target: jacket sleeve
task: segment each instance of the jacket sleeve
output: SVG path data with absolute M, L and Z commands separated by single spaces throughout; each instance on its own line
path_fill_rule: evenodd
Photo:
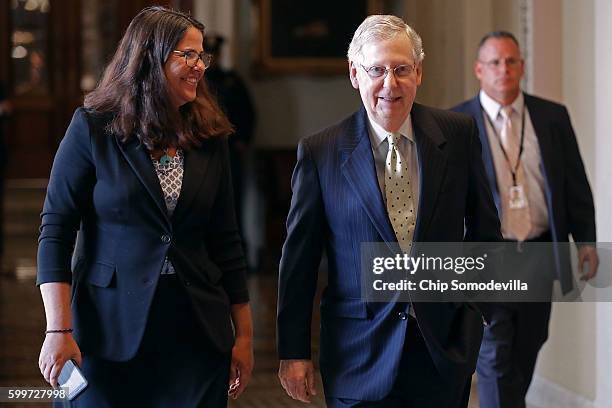
M 292 196 L 291 205 L 287 220 L 287 236 L 283 247 L 279 274 L 277 316 L 277 345 L 280 359 L 311 359 L 311 325 L 313 302 L 317 284 L 319 266 L 323 247 L 325 218 L 320 183 L 317 169 L 307 142 L 303 141 L 298 145 L 297 162 L 292 178 Z
M 210 238 L 207 242 L 211 259 L 223 273 L 222 282 L 231 304 L 245 303 L 249 301 L 246 277 L 246 263 L 242 246 L 242 242 L 236 220 L 232 187 L 227 139 L 223 139 L 220 149 L 222 156 L 222 163 L 223 169 L 219 187 L 212 211 L 211 231 Z
M 92 158 L 90 133 L 85 111 L 80 107 L 75 112 L 64 137 L 60 144 L 53 163 L 42 213 L 41 220 L 38 255 L 37 285 L 48 282 L 72 282 L 70 263 L 77 231 L 84 216 L 91 208 L 93 187 L 95 183 L 95 168 Z
M 568 216 L 568 224 L 569 230 L 575 242 L 580 243 L 594 243 L 596 240 L 595 211 L 592 192 L 586 175 L 584 166 L 569 115 L 566 108 L 562 107 L 561 119 L 558 123 L 559 128 L 558 132 L 562 137 L 562 144 L 565 172 L 565 205 Z
M 482 159 L 482 149 L 475 120 L 472 117 L 471 121 L 469 143 L 469 174 L 468 199 L 465 220 L 465 231 L 464 240 L 471 242 L 501 242 L 503 239 L 500 222 L 489 185 L 486 176 Z M 493 304 L 488 302 L 466 302 L 470 305 L 477 309 L 481 314 L 486 322 L 492 321 L 492 308 Z

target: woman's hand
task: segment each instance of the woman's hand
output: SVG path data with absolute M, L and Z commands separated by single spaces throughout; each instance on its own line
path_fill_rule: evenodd
M 242 393 L 244 391 L 250 380 L 254 362 L 252 342 L 252 338 L 244 338 L 246 339 L 237 338 L 234 346 L 232 350 L 232 354 L 228 395 L 234 399 L 237 399 Z
M 71 333 L 50 333 L 46 335 L 39 357 L 39 367 L 44 379 L 52 386 L 56 388 L 60 372 L 67 360 L 72 359 L 80 366 L 82 362 L 81 353 L 79 348 Z
M 74 359 L 79 367 L 81 364 L 81 354 L 78 346 L 71 333 L 47 333 L 43 344 L 39 358 L 39 367 L 42 374 L 46 381 L 50 383 L 53 387 L 57 386 L 57 380 L 65 362 L 70 359 Z M 58 330 L 72 328 L 70 304 L 70 283 L 64 282 L 48 282 L 40 285 L 40 289 L 44 305 L 47 323 L 47 329 Z
M 232 354 L 228 395 L 234 399 L 238 398 L 245 389 L 250 380 L 254 362 L 253 353 L 253 332 L 251 311 L 249 303 L 235 304 L 231 305 L 231 312 L 232 322 L 234 323 L 236 340 L 232 350 Z

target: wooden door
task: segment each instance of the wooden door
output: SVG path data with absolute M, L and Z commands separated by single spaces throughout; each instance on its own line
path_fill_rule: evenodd
M 75 108 L 82 104 L 83 95 L 94 87 L 103 68 L 106 64 L 131 19 L 144 7 L 157 4 L 168 5 L 189 12 L 193 5 L 193 0 L 171 0 L 165 1 L 143 0 L 0 0 L 0 81 L 4 86 L 13 110 L 5 124 L 7 152 L 6 178 L 47 178 L 56 149 L 65 132 Z

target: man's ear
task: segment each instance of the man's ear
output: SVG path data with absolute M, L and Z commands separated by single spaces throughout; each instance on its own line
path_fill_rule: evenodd
M 416 85 L 419 86 L 421 85 L 422 81 L 422 72 L 423 74 L 422 66 L 422 62 L 420 62 L 416 67 Z
M 349 70 L 349 77 L 352 85 L 354 89 L 359 89 L 359 85 L 357 75 L 357 68 L 353 61 L 349 61 L 349 66 L 348 64 Z
M 477 79 L 480 80 L 481 80 L 482 76 L 483 66 L 477 59 L 474 63 L 474 73 Z

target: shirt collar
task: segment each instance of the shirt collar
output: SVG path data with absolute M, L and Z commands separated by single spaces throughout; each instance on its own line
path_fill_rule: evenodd
M 479 96 L 480 102 L 483 108 L 490 118 L 494 121 L 498 118 L 502 106 L 496 101 L 484 92 L 484 90 L 480 90 Z M 512 102 L 511 106 L 513 107 L 514 111 L 521 115 L 523 111 L 524 101 L 524 97 L 522 92 L 520 92 L 517 98 Z
M 382 142 L 386 140 L 390 132 L 386 130 L 368 116 L 369 134 L 371 143 L 373 148 L 377 149 Z M 405 137 L 412 142 L 414 142 L 414 136 L 412 124 L 411 119 L 410 113 L 400 127 L 399 132 L 401 135 Z

